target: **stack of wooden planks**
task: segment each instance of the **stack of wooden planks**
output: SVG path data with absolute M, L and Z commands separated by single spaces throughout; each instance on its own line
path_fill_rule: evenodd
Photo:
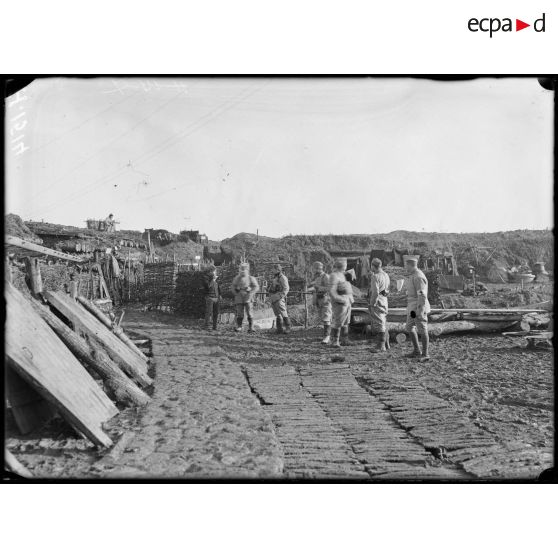
M 148 374 L 148 359 L 140 349 L 94 305 L 82 296 L 74 299 L 62 292 L 48 291 L 35 294 L 35 299 L 19 291 L 9 283 L 5 283 L 7 317 L 6 330 L 6 353 L 9 372 L 7 379 L 7 396 L 17 425 L 24 434 L 42 424 L 57 411 L 80 433 L 100 447 L 111 447 L 112 441 L 103 429 L 103 424 L 120 412 L 116 406 L 138 406 L 147 404 L 151 398 L 144 390 L 154 382 Z

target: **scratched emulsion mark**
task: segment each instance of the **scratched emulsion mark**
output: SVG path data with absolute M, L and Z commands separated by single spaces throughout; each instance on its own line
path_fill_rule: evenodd
M 25 132 L 28 122 L 26 118 L 25 106 L 24 102 L 28 100 L 27 96 L 19 90 L 13 97 L 8 100 L 7 106 L 10 116 L 7 122 L 7 129 L 9 134 L 8 141 L 12 151 L 15 155 L 20 156 L 30 148 L 25 142 Z
M 174 79 L 144 79 L 123 78 L 119 79 L 111 79 L 110 82 L 112 88 L 102 91 L 104 94 L 119 93 L 123 96 L 126 91 L 134 90 L 132 91 L 154 92 L 166 90 L 181 90 L 185 93 L 188 93 L 188 87 L 186 84 Z

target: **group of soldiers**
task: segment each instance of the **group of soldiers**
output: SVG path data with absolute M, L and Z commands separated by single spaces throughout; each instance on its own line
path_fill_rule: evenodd
M 313 277 L 308 290 L 313 293 L 313 302 L 323 326 L 323 344 L 335 347 L 349 345 L 348 334 L 354 296 L 351 283 L 347 278 L 347 261 L 341 258 L 334 261 L 332 273 L 327 274 L 321 261 L 313 264 Z M 428 297 L 428 282 L 424 274 L 418 267 L 418 258 L 410 257 L 406 260 L 407 276 L 404 283 L 407 295 L 407 320 L 406 325 L 414 350 L 406 356 L 426 360 L 430 358 L 427 319 L 430 308 Z M 387 325 L 390 278 L 382 268 L 382 260 L 375 258 L 371 260 L 370 287 L 368 294 L 368 305 L 371 321 L 371 332 L 375 343 L 371 351 L 378 354 L 389 349 L 389 334 Z M 236 331 L 241 332 L 245 315 L 248 322 L 248 332 L 253 334 L 253 301 L 260 288 L 257 279 L 250 274 L 249 264 L 242 263 L 231 287 L 236 311 Z M 289 282 L 280 265 L 276 264 L 268 292 L 276 323 L 276 332 L 286 334 L 292 329 L 287 309 L 287 296 L 289 292 Z M 205 326 L 216 331 L 219 311 L 220 290 L 215 267 L 211 267 L 205 284 L 206 300 Z
M 248 333 L 254 333 L 253 320 L 253 301 L 260 288 L 259 284 L 256 278 L 250 274 L 249 263 L 242 263 L 239 268 L 239 272 L 233 280 L 231 288 L 233 294 L 236 313 L 236 321 L 235 332 L 241 332 L 245 315 L 248 322 Z M 289 282 L 280 265 L 276 264 L 274 274 L 268 290 L 270 302 L 275 315 L 277 333 L 289 333 L 291 329 L 291 323 L 287 310 L 287 297 L 289 290 Z M 206 305 L 205 314 L 205 325 L 208 330 L 212 326 L 213 331 L 217 329 L 221 292 L 217 277 L 217 272 L 215 266 L 210 266 L 208 270 L 208 277 L 204 284 Z
M 346 260 L 340 259 L 335 261 L 331 275 L 326 274 L 322 262 L 314 263 L 314 277 L 310 286 L 314 291 L 314 304 L 317 308 L 324 328 L 324 336 L 322 343 L 337 347 L 348 344 L 348 330 L 352 305 L 354 301 L 351 284 L 346 278 Z M 427 318 L 430 308 L 428 297 L 428 282 L 423 272 L 418 269 L 418 257 L 409 257 L 406 262 L 408 274 L 405 281 L 405 287 L 407 294 L 407 318 L 406 327 L 413 345 L 413 351 L 407 356 L 426 360 L 430 359 L 429 348 L 429 338 L 427 326 Z M 371 260 L 370 287 L 368 294 L 368 305 L 371 321 L 371 332 L 376 345 L 370 350 L 375 353 L 384 352 L 389 348 L 389 333 L 387 327 L 387 318 L 389 310 L 388 297 L 390 286 L 390 278 L 382 268 L 382 260 L 375 258 Z M 421 340 L 419 345 L 419 333 Z

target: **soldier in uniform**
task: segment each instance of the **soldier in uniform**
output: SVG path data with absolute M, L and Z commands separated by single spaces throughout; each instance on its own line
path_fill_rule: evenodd
M 217 325 L 219 313 L 219 302 L 221 297 L 220 292 L 220 287 L 217 281 L 217 272 L 215 266 L 211 265 L 207 270 L 204 280 L 205 301 L 206 305 L 205 310 L 205 329 L 210 330 L 212 323 L 213 330 L 217 330 Z
M 389 334 L 386 327 L 388 308 L 388 301 L 387 297 L 389 290 L 390 280 L 388 275 L 382 268 L 382 261 L 378 258 L 374 258 L 371 262 L 370 284 L 369 297 L 369 310 L 371 318 L 371 323 L 372 335 L 376 337 L 376 347 L 371 349 L 371 352 L 385 352 L 389 345 Z
M 406 262 L 406 267 L 409 275 L 405 280 L 405 288 L 407 292 L 407 321 L 406 326 L 414 348 L 413 352 L 408 354 L 407 357 L 420 358 L 427 361 L 430 358 L 429 351 L 429 337 L 427 323 L 427 316 L 430 310 L 430 305 L 428 299 L 428 282 L 423 272 L 418 269 L 418 258 L 414 257 L 409 257 Z M 420 334 L 422 343 L 422 354 L 419 345 L 418 333 Z
M 354 301 L 351 284 L 346 279 L 345 275 L 347 264 L 346 259 L 338 259 L 334 262 L 333 271 L 329 277 L 329 292 L 332 305 L 332 328 L 331 333 L 333 340 L 332 347 L 338 347 L 342 344 L 349 345 L 348 336 L 348 328 L 350 320 L 352 304 Z
M 113 214 L 112 213 L 104 220 L 105 230 L 107 232 L 115 232 L 115 222 Z
M 320 319 L 322 321 L 324 330 L 324 336 L 322 343 L 327 344 L 330 342 L 332 311 L 331 301 L 329 295 L 329 275 L 324 272 L 323 264 L 320 262 L 315 262 L 313 266 L 314 275 L 309 287 L 314 290 L 313 297 L 313 305 L 317 308 Z
M 231 289 L 234 295 L 234 300 L 236 308 L 236 316 L 237 324 L 235 331 L 239 332 L 242 331 L 242 325 L 245 311 L 247 316 L 249 326 L 248 333 L 254 333 L 252 307 L 255 294 L 259 289 L 258 283 L 255 277 L 251 276 L 249 272 L 249 264 L 243 262 L 239 268 L 239 274 L 233 280 Z
M 286 298 L 289 291 L 289 285 L 287 277 L 283 273 L 281 264 L 277 264 L 275 267 L 275 275 L 271 281 L 269 290 L 271 303 L 276 319 L 276 333 L 288 333 L 291 327 L 290 320 L 287 313 Z

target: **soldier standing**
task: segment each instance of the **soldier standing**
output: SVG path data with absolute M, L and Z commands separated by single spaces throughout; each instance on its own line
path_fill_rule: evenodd
M 250 275 L 249 270 L 249 264 L 243 262 L 239 268 L 239 273 L 233 280 L 231 289 L 235 296 L 234 300 L 236 309 L 236 318 L 237 324 L 235 331 L 240 332 L 242 329 L 242 325 L 245 311 L 247 316 L 249 326 L 248 333 L 254 333 L 252 307 L 255 294 L 259 288 L 256 278 Z
M 217 330 L 217 324 L 219 312 L 220 291 L 220 287 L 217 281 L 217 272 L 215 266 L 211 265 L 207 271 L 207 275 L 204 279 L 205 301 L 206 304 L 205 309 L 205 326 L 209 331 L 212 323 L 213 330 Z
M 277 333 L 288 333 L 291 327 L 290 320 L 288 316 L 286 304 L 286 298 L 289 291 L 289 285 L 287 277 L 283 273 L 281 264 L 277 264 L 275 267 L 275 274 L 271 282 L 269 291 L 271 304 L 276 318 Z
M 345 345 L 349 345 L 348 336 L 348 329 L 351 313 L 351 306 L 354 301 L 351 284 L 346 279 L 345 274 L 347 263 L 345 259 L 339 259 L 334 262 L 333 271 L 329 277 L 329 292 L 332 303 L 332 328 L 331 332 L 333 339 L 332 347 L 340 347 L 341 344 Z
M 427 323 L 428 321 L 427 316 L 430 310 L 430 305 L 428 299 L 428 282 L 423 272 L 418 269 L 418 257 L 409 257 L 406 262 L 407 271 L 411 274 L 405 280 L 405 286 L 407 293 L 407 321 L 406 326 L 408 331 L 414 348 L 413 352 L 408 354 L 407 357 L 420 358 L 427 361 L 430 358 L 429 351 L 429 337 Z M 420 349 L 417 331 L 421 334 L 422 348 L 422 354 Z
M 371 352 L 385 352 L 389 345 L 389 333 L 387 330 L 388 296 L 390 281 L 388 274 L 382 268 L 382 262 L 378 257 L 371 260 L 370 288 L 369 293 L 369 310 L 371 318 L 371 325 L 372 333 L 376 338 L 376 347 L 371 349 Z
M 321 262 L 315 262 L 313 266 L 314 275 L 309 288 L 314 289 L 313 302 L 318 311 L 319 317 L 323 324 L 324 332 L 323 344 L 328 344 L 330 341 L 332 310 L 331 301 L 329 295 L 329 275 L 325 273 Z

